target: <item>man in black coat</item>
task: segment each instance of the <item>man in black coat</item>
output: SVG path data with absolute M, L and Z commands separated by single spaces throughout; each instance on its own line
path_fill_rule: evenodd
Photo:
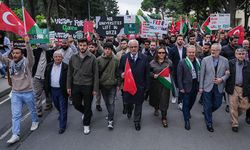
M 183 36 L 181 35 L 177 35 L 177 40 L 175 45 L 169 52 L 169 57 L 173 63 L 173 75 L 175 83 L 175 85 L 178 85 L 177 82 L 177 68 L 179 61 L 180 61 L 185 58 L 186 58 L 186 48 L 184 47 L 184 43 Z M 183 94 L 181 93 L 179 93 L 178 101 L 179 107 L 178 105 L 179 109 L 182 109 L 182 100 Z M 179 88 L 178 86 L 176 87 Z
M 230 111 L 232 123 L 232 131 L 237 132 L 238 132 L 238 125 L 239 127 L 238 117 L 245 111 L 250 108 L 250 77 L 249 79 L 250 73 L 250 63 L 249 61 L 245 61 L 245 57 L 246 53 L 245 49 L 241 48 L 237 49 L 236 48 L 235 54 L 236 58 L 229 61 L 230 70 L 230 74 L 229 78 L 226 83 L 226 91 L 229 95 L 230 105 Z
M 68 97 L 66 84 L 67 82 L 67 72 L 68 68 L 67 64 L 66 64 L 62 62 L 63 58 L 61 51 L 55 51 L 53 55 L 54 62 L 49 63 L 46 68 L 45 75 L 45 89 L 46 95 L 50 94 L 55 107 L 59 112 L 59 119 L 58 117 L 59 123 L 59 134 L 61 134 L 65 132 L 67 121 L 67 109 L 68 103 L 67 99 Z
M 145 90 L 146 92 L 149 88 L 149 64 L 146 56 L 139 52 L 138 53 L 139 48 L 139 44 L 137 40 L 130 40 L 128 44 L 129 46 L 130 52 L 122 56 L 121 61 L 120 59 L 119 71 L 121 75 L 122 78 L 124 78 L 124 74 L 126 61 L 128 58 L 128 61 L 131 67 L 131 71 L 133 75 L 135 83 L 137 88 L 137 91 L 134 96 L 127 92 L 124 92 L 124 100 L 127 105 L 127 115 L 129 119 L 131 117 L 134 106 L 135 104 L 134 117 L 135 128 L 138 132 L 141 128 L 140 121 L 141 123 L 142 103 L 143 105 Z
M 231 38 L 230 36 L 229 43 L 230 44 L 226 44 L 228 45 L 223 46 L 220 54 L 221 55 L 226 58 L 230 61 L 230 60 L 235 59 L 235 50 L 239 47 L 238 43 L 239 37 L 235 35 L 234 34 Z M 226 93 L 224 95 L 226 103 L 228 100 L 228 94 Z M 226 108 L 226 112 L 229 112 L 229 106 L 227 103 Z

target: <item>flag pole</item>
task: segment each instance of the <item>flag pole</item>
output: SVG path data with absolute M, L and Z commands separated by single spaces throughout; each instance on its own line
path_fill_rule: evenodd
M 21 0 L 22 7 L 23 19 L 24 25 L 25 37 L 27 35 L 26 24 L 25 16 L 24 9 L 24 4 L 23 0 Z

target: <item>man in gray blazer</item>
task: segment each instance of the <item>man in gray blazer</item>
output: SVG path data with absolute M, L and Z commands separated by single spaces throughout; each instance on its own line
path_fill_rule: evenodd
M 199 88 L 198 79 L 199 81 L 200 64 L 198 60 L 195 56 L 196 48 L 194 45 L 191 45 L 187 47 L 187 52 L 186 50 L 187 57 L 179 62 L 177 69 L 177 81 L 180 92 L 183 94 L 183 108 L 182 108 L 185 124 L 185 128 L 186 130 L 190 130 L 190 124 L 189 119 L 191 118 L 190 111 L 191 110 L 196 98 Z
M 224 57 L 219 55 L 221 50 L 221 45 L 216 43 L 212 45 L 211 50 L 211 56 L 209 56 L 203 59 L 201 63 L 200 81 L 199 90 L 203 95 L 204 100 L 203 104 L 204 112 L 205 119 L 208 131 L 213 132 L 214 130 L 213 128 L 212 113 L 220 107 L 222 103 L 222 99 L 223 95 L 222 93 L 224 89 L 225 83 L 225 82 L 229 76 L 229 65 L 228 60 Z

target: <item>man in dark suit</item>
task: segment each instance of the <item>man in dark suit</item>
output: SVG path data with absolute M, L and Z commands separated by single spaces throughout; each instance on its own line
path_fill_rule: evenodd
M 54 62 L 49 63 L 46 68 L 45 75 L 45 89 L 46 95 L 49 95 L 50 94 L 55 107 L 58 110 L 59 114 L 59 119 L 58 117 L 59 123 L 59 134 L 61 134 L 65 132 L 67 121 L 67 108 L 68 104 L 67 97 L 68 97 L 66 85 L 67 77 L 67 72 L 68 68 L 67 64 L 66 64 L 62 62 L 63 58 L 61 51 L 55 51 L 53 55 Z
M 129 94 L 128 92 L 124 92 L 124 100 L 127 105 L 127 115 L 129 119 L 131 116 L 135 104 L 134 117 L 135 128 L 138 132 L 141 128 L 140 124 L 141 120 L 142 106 L 144 99 L 144 94 L 149 88 L 149 64 L 146 56 L 139 52 L 138 53 L 139 48 L 139 44 L 137 40 L 130 40 L 128 44 L 129 46 L 130 52 L 122 56 L 119 67 L 119 71 L 121 75 L 122 78 L 124 78 L 124 74 L 126 61 L 128 59 L 135 82 L 137 88 L 137 92 L 133 95 Z
M 195 101 L 197 95 L 198 89 L 198 83 L 200 68 L 200 64 L 198 60 L 195 56 L 196 48 L 194 45 L 190 45 L 187 49 L 187 57 L 179 62 L 177 70 L 178 77 L 177 75 L 178 82 L 178 86 L 181 94 L 182 92 L 183 96 L 183 110 L 182 108 L 185 124 L 185 128 L 186 130 L 190 130 L 190 124 L 189 120 L 191 117 L 191 116 L 190 112 Z
M 186 58 L 186 48 L 184 47 L 184 43 L 183 36 L 181 35 L 177 35 L 177 40 L 175 45 L 169 52 L 169 58 L 172 60 L 173 64 L 173 75 L 175 83 L 175 85 L 178 85 L 177 82 L 177 68 L 179 61 L 185 58 Z M 182 109 L 182 96 L 183 96 L 180 92 L 178 99 L 179 109 Z M 178 86 L 176 87 L 179 88 Z

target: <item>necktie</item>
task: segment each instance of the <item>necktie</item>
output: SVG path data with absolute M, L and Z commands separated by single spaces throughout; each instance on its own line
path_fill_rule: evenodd
M 135 63 L 136 59 L 135 55 L 132 55 L 132 58 Z

